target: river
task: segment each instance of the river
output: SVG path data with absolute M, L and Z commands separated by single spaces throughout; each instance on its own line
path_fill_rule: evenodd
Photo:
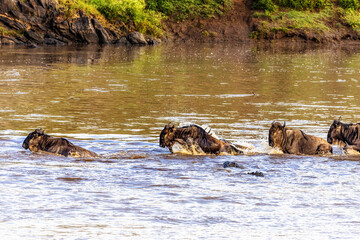
M 339 147 L 334 146 L 334 154 L 325 156 L 298 156 L 275 153 L 268 145 L 268 131 L 273 121 L 285 122 L 289 126 L 325 139 L 332 120 L 340 118 L 347 123 L 360 121 L 360 46 L 324 47 L 296 44 L 283 47 L 246 44 L 189 45 L 185 44 L 165 44 L 154 47 L 98 46 L 47 47 L 34 49 L 0 47 L 0 196 L 0 234 L 3 239 L 357 239 L 360 235 L 360 156 L 345 155 Z M 167 149 L 159 147 L 159 133 L 168 122 L 178 125 L 193 123 L 209 126 L 218 136 L 234 142 L 254 147 L 253 152 L 238 156 L 198 156 L 171 154 Z M 95 159 L 81 159 L 35 154 L 21 147 L 26 135 L 37 128 L 42 128 L 51 136 L 67 138 L 75 144 L 98 153 L 102 157 Z M 242 165 L 243 169 L 221 167 L 224 161 L 233 161 Z M 261 171 L 265 177 L 248 176 L 249 171 Z

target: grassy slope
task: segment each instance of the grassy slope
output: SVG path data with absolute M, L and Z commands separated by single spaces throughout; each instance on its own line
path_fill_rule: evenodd
M 251 37 L 257 39 L 273 39 L 285 37 L 292 37 L 297 36 L 306 39 L 321 42 L 326 41 L 346 39 L 347 38 L 358 39 L 360 35 L 360 14 L 359 10 L 349 9 L 345 9 L 336 4 L 336 2 L 328 2 L 322 9 L 306 10 L 296 10 L 289 8 L 278 8 L 273 11 L 255 11 L 253 15 L 254 30 L 251 34 Z
M 309 1 L 303 0 L 273 0 L 277 5 L 270 0 L 252 0 L 253 5 L 264 2 L 273 4 L 272 9 L 256 11 L 252 14 L 253 31 L 249 36 L 255 39 L 272 39 L 298 36 L 309 40 L 324 41 L 335 39 L 339 40 L 348 37 L 357 38 L 360 34 L 360 13 L 357 6 L 349 5 L 354 3 L 358 4 L 358 0 L 313 0 Z M 210 22 L 216 17 L 227 13 L 234 14 L 234 11 L 228 11 L 233 6 L 233 0 L 208 0 L 206 1 L 196 0 L 83 0 L 59 0 L 59 2 L 70 16 L 80 9 L 85 10 L 88 14 L 95 15 L 104 23 L 120 23 L 126 26 L 130 30 L 134 30 L 157 37 L 162 37 L 166 35 L 163 23 L 164 21 L 177 22 L 182 25 L 184 20 L 201 19 Z M 305 5 L 295 5 L 301 3 Z M 339 6 L 339 1 L 342 6 Z
M 75 16 L 78 10 L 83 10 L 88 14 L 95 16 L 99 19 L 102 24 L 107 25 L 117 24 L 120 25 L 124 25 L 130 30 L 134 30 L 157 37 L 161 37 L 165 34 L 162 22 L 167 19 L 171 19 L 177 21 L 182 21 L 186 19 L 205 18 L 211 18 L 216 14 L 220 15 L 227 11 L 231 6 L 233 0 L 208 0 L 204 1 L 200 0 L 57 0 L 63 9 L 68 18 Z

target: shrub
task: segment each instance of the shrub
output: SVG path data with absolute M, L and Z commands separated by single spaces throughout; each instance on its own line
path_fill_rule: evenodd
M 272 1 L 273 0 L 259 0 L 254 2 L 252 7 L 253 9 L 264 10 L 268 11 L 273 12 L 276 10 L 276 6 L 275 5 Z
M 297 10 L 305 10 L 310 9 L 308 10 L 319 9 L 324 8 L 327 2 L 327 0 L 275 0 L 275 2 L 278 6 L 291 8 Z
M 226 11 L 231 8 L 232 4 L 232 0 L 146 0 L 147 8 L 156 11 L 160 12 L 178 21 L 182 21 L 188 19 L 193 19 L 197 17 L 208 18 L 213 17 L 217 14 L 221 15 Z
M 1 26 L 0 27 L 0 37 L 3 36 L 12 36 L 14 37 L 20 35 L 20 33 L 13 30 L 9 30 Z
M 163 19 L 163 15 L 152 10 L 146 9 L 145 0 L 59 0 L 60 5 L 64 7 L 64 11 L 67 18 L 70 18 L 74 16 L 78 10 L 83 10 L 91 15 L 95 15 L 99 19 L 103 18 L 112 23 L 119 22 L 133 25 L 136 30 L 143 33 L 152 35 L 159 37 L 163 35 L 163 32 L 161 24 L 161 20 Z
M 276 10 L 276 6 L 283 7 L 285 7 L 297 10 L 309 10 L 320 9 L 325 7 L 327 3 L 327 0 L 272 0 L 258 0 L 254 2 L 253 7 L 255 9 L 267 10 L 272 12 Z M 352 0 L 355 1 L 357 0 Z
M 359 1 L 360 0 L 340 0 L 339 3 L 341 7 L 345 9 L 349 9 L 358 10 L 360 6 Z
M 347 9 L 349 10 L 343 10 L 343 18 L 348 25 L 352 27 L 359 35 L 360 33 L 360 16 L 359 12 L 351 9 Z

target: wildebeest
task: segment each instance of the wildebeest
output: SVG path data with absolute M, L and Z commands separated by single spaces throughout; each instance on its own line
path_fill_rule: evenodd
M 22 145 L 23 149 L 28 149 L 32 152 L 53 154 L 66 156 L 67 157 L 99 157 L 96 153 L 75 145 L 71 143 L 71 142 L 64 138 L 58 138 L 52 137 L 44 133 L 44 130 L 40 129 L 36 129 L 36 130 L 30 133 L 25 139 Z
M 164 128 L 161 132 L 160 137 L 160 147 L 169 147 L 170 152 L 174 153 L 174 147 L 179 144 L 182 148 L 186 148 L 188 153 L 197 154 L 230 154 L 234 155 L 243 154 L 243 152 L 236 146 L 224 140 L 221 140 L 212 136 L 201 127 L 197 125 L 192 125 L 180 127 L 176 127 L 169 123 Z
M 339 118 L 339 120 L 334 120 L 328 132 L 327 139 L 328 143 L 338 145 L 342 147 L 346 150 L 354 149 L 360 152 L 360 123 L 352 124 L 353 123 L 348 124 L 342 123 Z
M 269 131 L 269 144 L 271 147 L 275 147 L 279 148 L 282 152 L 290 154 L 321 154 L 332 153 L 332 148 L 330 144 L 326 140 L 322 138 L 306 134 L 303 131 L 294 129 L 286 128 L 285 123 L 282 125 L 278 122 L 273 122 Z

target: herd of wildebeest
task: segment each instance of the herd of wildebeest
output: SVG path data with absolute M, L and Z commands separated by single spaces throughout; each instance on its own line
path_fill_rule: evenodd
M 345 151 L 354 150 L 360 153 L 360 123 L 354 124 L 349 124 L 343 123 L 339 120 L 334 120 L 330 127 L 327 137 L 327 141 L 322 138 L 307 134 L 300 130 L 294 129 L 287 127 L 285 123 L 273 122 L 269 130 L 269 146 L 278 149 L 287 154 L 303 154 L 307 155 L 324 154 L 331 154 L 333 150 L 331 144 L 340 145 Z M 171 153 L 176 153 L 179 148 L 184 152 L 192 154 L 225 154 L 236 155 L 243 154 L 247 147 L 235 144 L 223 139 L 218 138 L 209 128 L 205 128 L 194 124 L 193 125 L 177 127 L 169 123 L 164 128 L 160 134 L 160 147 L 167 147 Z M 23 148 L 28 149 L 32 152 L 52 154 L 61 156 L 87 158 L 100 156 L 96 153 L 73 144 L 65 138 L 58 138 L 52 137 L 44 133 L 43 129 L 36 129 L 27 136 L 22 145 Z

